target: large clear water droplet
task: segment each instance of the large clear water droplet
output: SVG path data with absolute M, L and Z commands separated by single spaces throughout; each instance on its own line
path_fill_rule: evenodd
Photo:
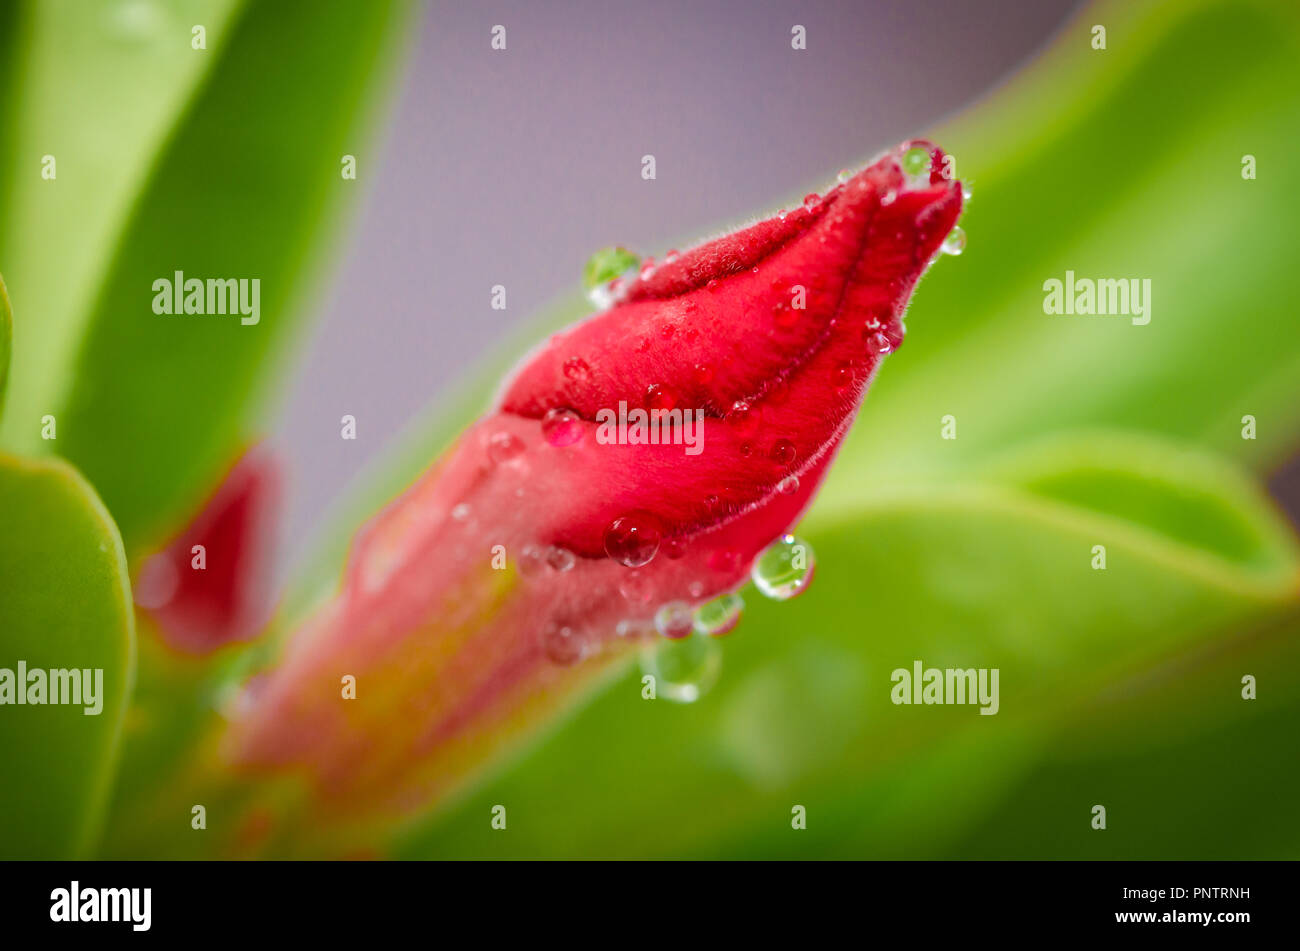
M 776 600 L 787 600 L 796 596 L 806 589 L 811 580 L 815 565 L 813 550 L 808 543 L 792 535 L 783 536 L 771 545 L 755 560 L 751 572 L 752 580 L 761 593 Z
M 662 537 L 658 520 L 647 514 L 637 512 L 615 519 L 606 530 L 603 541 L 606 553 L 613 559 L 626 567 L 637 568 L 649 563 L 656 556 Z
M 691 703 L 703 696 L 716 684 L 720 673 L 722 660 L 720 643 L 712 637 L 692 636 L 677 640 L 663 640 L 650 644 L 641 652 L 640 659 L 643 674 L 654 677 L 655 698 L 681 703 Z
M 959 226 L 954 226 L 941 244 L 940 249 L 945 254 L 956 256 L 961 255 L 966 246 L 967 240 L 965 231 Z
M 662 605 L 655 614 L 654 622 L 657 631 L 667 639 L 680 639 L 688 636 L 693 632 L 694 614 L 689 605 L 682 601 L 673 601 Z
M 700 634 L 718 636 L 728 633 L 736 627 L 740 620 L 744 605 L 740 595 L 735 593 L 727 593 L 701 606 L 696 610 L 693 623 L 695 631 Z

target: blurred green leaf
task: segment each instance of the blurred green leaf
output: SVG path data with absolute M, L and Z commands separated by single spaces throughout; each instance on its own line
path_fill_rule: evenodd
M 0 266 L 8 276 L 21 316 L 10 414 L 0 429 L 0 445 L 29 454 L 52 451 L 59 446 L 40 439 L 41 416 L 62 410 L 72 378 L 70 370 L 109 256 L 121 237 L 122 225 L 159 151 L 221 53 L 230 20 L 243 4 L 234 0 L 190 0 L 168 3 L 115 0 L 88 6 L 75 0 L 12 0 L 0 8 L 0 108 L 5 127 L 0 135 Z M 205 24 L 209 43 L 206 52 L 191 49 L 191 26 Z
M 290 341 L 295 319 L 314 300 L 309 279 L 320 236 L 340 200 L 359 185 L 341 176 L 343 155 L 358 155 L 363 174 L 372 153 L 362 149 L 379 79 L 389 71 L 407 18 L 405 0 L 363 4 L 256 3 L 244 7 L 220 29 L 211 29 L 207 51 L 191 51 L 188 25 L 165 41 L 180 44 L 186 57 L 211 61 L 204 81 L 180 111 L 144 177 L 135 186 L 126 221 L 112 227 L 107 271 L 94 274 L 94 291 L 55 310 L 72 314 L 47 330 L 59 345 L 25 370 L 10 425 L 21 429 L 36 412 L 59 412 L 59 449 L 91 478 L 116 516 L 129 550 L 157 541 L 190 512 L 242 446 L 257 436 L 266 373 Z M 160 316 L 153 313 L 153 282 L 179 272 L 198 278 L 260 280 L 260 323 L 244 326 L 239 317 Z M 46 271 L 11 267 L 10 279 L 41 287 L 58 284 L 54 235 L 34 235 L 29 253 L 44 255 Z M 132 70 L 88 56 L 98 80 Z M 175 65 L 161 60 L 154 83 L 171 82 Z M 78 167 L 64 160 L 59 181 L 80 175 Z M 69 88 L 55 87 L 48 93 L 60 102 L 74 98 Z M 28 357 L 20 325 L 20 365 Z M 31 349 L 47 348 L 44 332 Z
M 0 512 L 4 513 L 5 529 L 0 537 L 0 668 L 16 671 L 21 660 L 29 670 L 102 669 L 101 713 L 87 716 L 83 704 L 6 706 L 0 716 L 0 758 L 5 768 L 5 782 L 0 783 L 0 853 L 6 858 L 64 858 L 85 854 L 96 838 L 113 771 L 133 673 L 134 627 L 125 556 L 119 534 L 101 500 L 73 468 L 58 460 L 30 462 L 0 455 Z
M 6 286 L 2 276 L 0 276 L 0 412 L 4 408 L 6 385 L 8 380 L 12 343 L 12 314 Z

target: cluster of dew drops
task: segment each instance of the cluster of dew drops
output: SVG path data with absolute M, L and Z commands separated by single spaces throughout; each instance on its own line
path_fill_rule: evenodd
M 626 619 L 618 623 L 616 632 L 619 637 L 633 637 L 652 627 L 662 637 L 641 652 L 642 672 L 655 676 L 658 697 L 689 704 L 705 694 L 719 676 L 721 656 L 716 639 L 731 632 L 739 623 L 744 606 L 740 593 L 728 592 L 695 608 L 679 599 L 660 605 L 649 623 Z M 662 551 L 669 559 L 682 555 L 681 541 L 662 538 L 655 522 L 635 513 L 614 520 L 604 533 L 606 554 L 630 570 L 619 585 L 622 596 L 632 604 L 643 604 L 652 596 L 645 575 L 638 571 Z M 794 535 L 784 534 L 757 556 L 750 571 L 754 587 L 768 599 L 786 601 L 807 590 L 816 565 L 811 545 Z M 618 300 L 632 279 L 649 277 L 657 266 L 653 258 L 641 259 L 620 250 L 622 271 L 602 274 L 596 255 L 588 263 L 587 273 L 598 275 L 587 291 L 590 303 L 603 310 Z M 556 408 L 546 412 L 541 424 L 544 438 L 554 447 L 575 445 L 583 436 L 583 421 L 572 409 Z M 918 145 L 904 152 L 900 163 L 910 186 L 919 188 L 929 183 L 930 151 Z M 561 548 L 524 551 L 522 565 L 545 563 L 560 572 L 573 566 L 574 556 Z M 940 253 L 955 256 L 965 251 L 966 234 L 956 225 L 941 243 Z M 580 382 L 591 370 L 581 358 L 572 358 L 563 369 L 569 378 Z M 502 462 L 523 448 L 507 435 L 493 454 Z M 804 199 L 804 208 L 816 209 L 822 197 L 812 193 Z M 843 185 L 852 175 L 843 169 L 836 178 Z M 675 260 L 679 252 L 670 249 L 665 256 L 665 264 Z M 969 202 L 972 190 L 965 184 L 962 197 Z M 572 662 L 571 656 L 552 658 L 561 663 Z M 613 248 L 597 255 L 610 255 Z

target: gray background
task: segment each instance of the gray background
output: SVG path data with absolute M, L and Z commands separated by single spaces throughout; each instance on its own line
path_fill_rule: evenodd
M 991 90 L 1052 37 L 1076 4 L 1070 0 L 945 0 L 941 2 L 700 2 L 532 2 L 437 4 L 423 12 L 389 119 L 376 143 L 357 151 L 365 198 L 354 212 L 306 342 L 295 354 L 290 392 L 271 437 L 288 462 L 291 484 L 284 558 L 300 558 L 332 501 L 415 415 L 454 386 L 475 362 L 551 299 L 577 290 L 584 260 L 598 247 L 619 243 L 645 254 L 734 225 L 831 182 L 837 170 L 933 125 Z M 359 420 L 356 443 L 339 439 L 339 417 L 348 412 Z M 646 152 L 656 155 L 657 181 L 641 181 L 639 160 Z M 508 310 L 493 311 L 488 302 L 493 284 L 507 287 Z M 493 24 L 507 27 L 507 50 L 489 49 Z M 807 27 L 807 50 L 791 50 L 791 26 Z

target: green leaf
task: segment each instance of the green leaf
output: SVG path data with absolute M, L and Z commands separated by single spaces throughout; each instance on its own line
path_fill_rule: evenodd
M 97 689 L 98 714 L 87 715 L 84 695 L 81 704 L 0 706 L 0 759 L 5 765 L 5 782 L 0 784 L 0 853 L 6 858 L 65 858 L 86 854 L 96 839 L 117 756 L 118 744 L 134 671 L 134 626 L 124 550 L 114 523 L 96 493 L 72 467 L 58 460 L 30 462 L 0 455 L 0 512 L 4 512 L 5 530 L 0 535 L 0 668 L 17 673 L 20 661 L 29 671 L 80 670 L 93 672 L 78 685 Z
M 181 44 L 187 59 L 207 59 L 207 76 L 178 115 L 134 190 L 129 208 L 117 207 L 108 266 L 83 297 L 55 309 L 69 315 L 22 349 L 9 430 L 21 444 L 34 413 L 56 412 L 59 419 L 58 449 L 86 473 L 111 507 L 130 550 L 158 542 L 189 514 L 242 447 L 259 435 L 266 376 L 291 341 L 296 320 L 315 299 L 310 282 L 322 235 L 338 207 L 360 184 L 341 175 L 343 155 L 357 155 L 361 179 L 376 163 L 362 133 L 382 77 L 388 73 L 407 18 L 405 0 L 364 4 L 250 4 L 210 33 L 207 51 L 191 51 L 189 26 L 165 42 Z M 180 272 L 191 278 L 259 280 L 259 322 L 245 325 L 241 316 L 165 316 L 154 313 L 155 282 Z M 11 281 L 46 289 L 59 279 L 33 264 L 11 268 Z M 24 235 L 29 255 L 57 262 L 65 256 L 51 253 L 57 233 Z M 130 71 L 109 60 L 97 64 L 99 79 Z M 60 164 L 60 181 L 89 173 L 66 161 Z M 72 92 L 64 87 L 49 93 L 67 101 Z M 49 356 L 28 358 L 50 345 Z
M 642 699 L 639 671 L 624 678 L 549 741 L 409 842 L 402 854 L 448 856 L 905 855 L 961 832 L 1020 779 L 1082 706 L 1131 676 L 1294 605 L 1300 561 L 1285 528 L 1250 483 L 1210 458 L 1122 437 L 1080 435 L 1063 446 L 1043 446 L 994 467 L 982 483 L 878 487 L 874 499 L 851 510 L 820 510 L 799 529 L 818 554 L 817 576 L 808 594 L 788 603 L 767 603 L 751 588 L 744 592 L 749 609 L 737 632 L 723 642 L 723 674 L 714 690 L 691 707 Z M 894 705 L 891 673 L 920 659 L 928 667 L 999 668 L 999 713 L 981 717 L 975 707 Z M 1111 488 L 1103 497 L 1074 493 L 1073 453 Z M 496 802 L 510 809 L 510 836 L 496 838 L 484 817 Z M 1176 498 L 1179 510 L 1155 509 L 1147 521 L 1132 502 L 1145 498 Z M 809 810 L 808 830 L 792 833 L 789 810 L 798 803 Z M 1096 544 L 1107 546 L 1107 569 L 1091 567 Z M 1187 520 L 1215 526 L 1188 537 Z
M 54 449 L 40 437 L 41 417 L 62 410 L 76 353 L 108 258 L 121 238 L 122 227 L 159 151 L 220 55 L 231 19 L 242 4 L 233 0 L 196 0 L 185 5 L 112 1 L 90 9 L 76 0 L 8 2 L 0 12 L 0 105 L 5 127 L 0 137 L 0 260 L 23 318 L 17 349 L 9 416 L 0 430 L 0 445 L 30 454 Z M 191 25 L 206 25 L 208 50 L 191 49 Z
M 2 276 L 0 276 L 0 411 L 3 411 L 6 385 L 8 379 L 12 345 L 12 314 L 6 286 Z

